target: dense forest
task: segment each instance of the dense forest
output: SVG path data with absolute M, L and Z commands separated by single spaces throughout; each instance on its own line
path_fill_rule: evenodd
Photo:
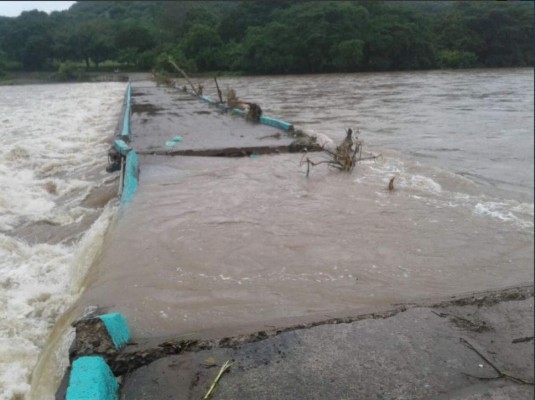
M 235 1 L 88 1 L 78 2 L 65 11 L 48 14 L 34 10 L 22 13 L 19 17 L 0 17 L 0 71 L 65 71 L 70 68 L 139 70 L 168 69 L 167 55 L 171 55 L 177 63 L 190 72 L 220 71 L 250 74 L 278 74 L 410 70 L 446 68 L 499 67 L 533 66 L 533 24 L 534 4 L 530 2 L 499 1 L 467 2 L 444 2 L 306 1 Z

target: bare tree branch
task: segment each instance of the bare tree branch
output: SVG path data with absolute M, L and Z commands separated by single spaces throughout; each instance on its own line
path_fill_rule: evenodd
M 192 89 L 195 94 L 199 94 L 197 90 L 195 88 L 193 84 L 187 75 L 174 61 L 171 56 L 167 56 L 167 61 L 176 69 L 181 73 L 190 85 Z

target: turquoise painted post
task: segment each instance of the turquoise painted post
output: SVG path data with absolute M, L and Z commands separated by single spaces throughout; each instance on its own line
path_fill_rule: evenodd
M 247 113 L 243 110 L 237 109 L 235 108 L 231 110 L 231 112 L 232 114 L 244 117 L 246 114 Z
M 131 85 L 129 82 L 128 84 L 125 96 L 125 102 L 126 104 L 123 119 L 123 125 L 121 135 L 128 138 L 130 134 L 130 125 L 131 103 Z
M 104 324 L 109 335 L 116 349 L 119 350 L 127 344 L 130 339 L 130 331 L 126 320 L 122 314 L 118 313 L 112 313 L 110 314 L 104 314 L 97 317 L 96 318 L 100 319 Z
M 132 149 L 128 154 L 126 159 L 125 174 L 123 192 L 121 200 L 123 204 L 130 202 L 132 200 L 133 196 L 136 191 L 138 186 L 139 172 L 139 159 L 137 153 Z
M 118 400 L 119 396 L 118 390 L 119 386 L 117 381 L 109 367 L 101 356 L 87 356 L 78 358 L 73 364 L 66 396 L 66 400 L 87 400 L 91 399 L 98 400 Z
M 126 157 L 128 153 L 131 149 L 129 145 L 122 140 L 118 139 L 114 141 L 113 147 L 119 152 L 121 156 Z
M 209 97 L 210 96 L 201 95 L 200 98 L 204 101 L 210 104 L 216 103 L 214 101 L 214 100 Z
M 265 116 L 260 116 L 260 123 L 270 126 L 288 131 L 293 131 L 294 128 L 293 125 L 285 121 Z M 235 108 L 230 110 L 233 115 L 244 117 L 248 114 L 245 111 L 240 109 Z
M 273 118 L 263 116 L 260 117 L 260 122 L 266 125 L 271 126 L 285 130 L 290 131 L 294 130 L 293 129 L 293 125 L 287 122 Z

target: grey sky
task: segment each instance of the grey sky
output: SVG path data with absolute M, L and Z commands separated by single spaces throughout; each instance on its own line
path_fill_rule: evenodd
M 74 1 L 0 1 L 0 16 L 4 16 L 13 17 L 19 16 L 22 11 L 27 11 L 35 9 L 49 13 L 53 11 L 59 11 L 67 9 L 76 2 Z

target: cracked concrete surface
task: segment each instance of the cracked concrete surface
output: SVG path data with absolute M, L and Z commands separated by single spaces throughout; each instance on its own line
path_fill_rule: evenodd
M 416 305 L 406 311 L 384 318 L 369 318 L 347 323 L 332 323 L 291 330 L 253 342 L 244 341 L 231 347 L 214 346 L 205 350 L 191 351 L 165 357 L 125 375 L 122 391 L 122 399 L 198 399 L 203 397 L 222 364 L 227 360 L 235 362 L 228 373 L 224 374 L 212 398 L 217 399 L 457 399 L 467 400 L 488 399 L 532 399 L 534 394 L 532 385 L 519 384 L 507 378 L 494 379 L 498 374 L 482 356 L 465 345 L 461 338 L 484 350 L 492 363 L 508 375 L 533 382 L 533 340 L 528 338 L 533 337 L 533 304 L 532 289 L 527 288 L 529 297 L 519 300 L 497 301 L 484 301 L 485 295 L 463 305 L 444 302 L 437 307 Z

